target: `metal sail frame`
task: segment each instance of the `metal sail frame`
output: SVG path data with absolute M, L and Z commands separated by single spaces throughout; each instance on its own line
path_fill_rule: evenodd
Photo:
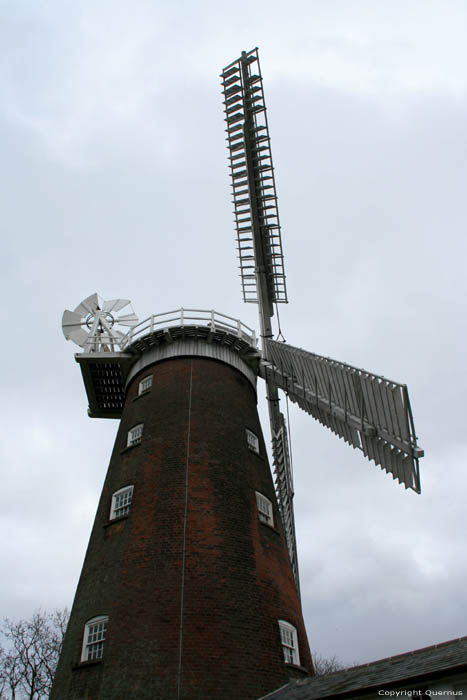
M 258 303 L 259 309 L 263 355 L 267 352 L 265 340 L 272 338 L 272 320 L 275 303 L 287 303 L 287 296 L 280 225 L 269 132 L 258 52 L 255 48 L 227 66 L 221 74 L 227 127 L 227 136 L 239 259 L 244 301 L 248 303 Z M 277 385 L 266 377 L 266 390 L 272 438 L 272 447 L 277 497 L 296 585 L 299 591 L 299 577 L 293 505 L 293 482 L 285 419 L 279 409 L 279 397 Z
M 286 303 L 287 298 L 279 217 L 268 124 L 258 52 L 255 48 L 227 66 L 221 73 L 227 126 L 227 136 L 238 251 L 244 301 L 248 303 Z M 263 279 L 258 279 L 257 268 L 264 268 Z M 263 283 L 267 289 L 259 288 Z
M 407 387 L 388 379 L 331 359 L 282 343 L 266 339 L 268 361 L 263 361 L 263 375 L 286 392 L 290 399 L 353 447 L 362 450 L 367 459 L 372 460 L 406 487 L 420 493 L 419 459 L 423 456 L 423 450 L 418 446 Z

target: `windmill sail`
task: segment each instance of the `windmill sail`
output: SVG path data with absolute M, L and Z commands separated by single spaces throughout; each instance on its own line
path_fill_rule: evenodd
M 296 544 L 295 525 L 293 505 L 294 489 L 293 484 L 291 462 L 285 420 L 283 414 L 280 412 L 280 427 L 272 436 L 272 447 L 277 497 L 286 539 L 289 555 L 291 562 L 295 580 L 299 589 L 299 582 L 298 561 Z
M 221 73 L 227 129 L 227 142 L 232 183 L 233 200 L 243 297 L 245 302 L 258 303 L 262 340 L 272 337 L 271 322 L 274 304 L 287 302 L 287 296 L 278 207 L 267 117 L 258 52 L 256 48 L 249 52 L 242 52 L 241 57 L 228 65 Z M 272 437 L 272 443 L 278 501 L 295 578 L 298 590 L 299 584 L 291 483 L 291 471 L 284 420 L 279 410 L 279 397 L 276 385 L 266 379 L 266 388 Z
M 259 303 L 262 290 L 258 288 L 257 267 L 264 266 L 265 271 L 266 295 L 270 302 L 287 303 L 287 297 L 278 208 L 270 141 L 262 79 L 259 62 L 258 50 L 254 49 L 227 66 L 221 74 L 227 127 L 227 136 L 239 259 L 244 302 Z
M 267 359 L 263 364 L 264 377 L 285 391 L 294 402 L 353 447 L 361 449 L 366 456 L 408 488 L 420 493 L 419 461 L 424 452 L 417 445 L 414 424 L 406 386 L 376 375 L 286 344 L 265 339 L 265 355 Z

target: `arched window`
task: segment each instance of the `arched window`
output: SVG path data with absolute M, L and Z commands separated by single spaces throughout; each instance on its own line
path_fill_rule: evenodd
M 117 491 L 112 495 L 112 499 L 110 515 L 110 520 L 115 519 L 123 516 L 128 515 L 131 505 L 134 486 L 130 485 L 122 488 Z
M 97 616 L 88 621 L 85 626 L 83 640 L 81 660 L 82 662 L 102 659 L 103 655 L 104 645 L 108 620 L 108 616 Z
M 142 395 L 142 394 L 147 392 L 151 389 L 152 385 L 153 377 L 152 375 L 149 375 L 145 377 L 139 382 L 138 395 Z
M 138 424 L 132 428 L 128 431 L 127 442 L 127 447 L 133 446 L 141 443 L 144 424 Z
M 256 500 L 257 504 L 258 516 L 260 521 L 272 526 L 274 525 L 272 504 L 270 500 L 262 494 L 256 491 Z
M 300 661 L 298 645 L 298 640 L 296 628 L 288 622 L 279 619 L 279 624 L 281 640 L 285 663 L 297 665 L 300 665 Z
M 250 450 L 251 450 L 257 454 L 259 454 L 259 440 L 256 434 L 247 428 L 246 430 L 247 444 Z

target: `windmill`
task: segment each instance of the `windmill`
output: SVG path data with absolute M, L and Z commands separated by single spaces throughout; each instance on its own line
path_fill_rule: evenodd
M 237 238 L 244 301 L 259 304 L 261 352 L 255 331 L 238 320 L 213 310 L 179 309 L 138 320 L 126 299 L 102 300 L 94 293 L 62 317 L 63 334 L 83 350 L 74 357 L 81 367 L 91 417 L 121 419 L 102 491 L 51 695 L 51 700 L 138 698 L 142 700 L 186 700 L 221 697 L 225 700 L 254 700 L 290 680 L 314 673 L 300 603 L 293 506 L 293 487 L 285 420 L 279 408 L 279 390 L 411 489 L 420 491 L 418 461 L 422 453 L 417 446 L 407 390 L 402 385 L 273 340 L 272 325 L 274 306 L 287 300 L 277 200 L 258 53 L 255 49 L 227 66 L 222 73 Z M 271 426 L 275 479 L 274 487 L 257 410 L 256 378 L 265 380 Z
M 360 449 L 367 458 L 373 461 L 407 488 L 420 493 L 419 460 L 424 454 L 418 446 L 407 387 L 361 369 L 273 340 L 272 318 L 278 303 L 287 303 L 287 296 L 276 189 L 263 85 L 258 52 L 256 47 L 228 65 L 221 73 L 227 128 L 227 142 L 243 298 L 245 302 L 258 304 L 262 343 L 260 374 L 265 379 L 272 439 L 272 449 L 276 478 L 276 491 L 287 538 L 289 553 L 298 587 L 298 569 L 293 509 L 293 485 L 284 415 L 279 410 L 278 389 L 283 390 L 291 400 L 354 448 Z

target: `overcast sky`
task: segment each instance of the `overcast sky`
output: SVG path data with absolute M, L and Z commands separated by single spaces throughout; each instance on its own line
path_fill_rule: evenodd
M 353 0 L 224 1 L 98 0 L 0 0 L 0 81 L 2 256 L 2 472 L 0 617 L 28 616 L 37 608 L 71 606 L 118 422 L 87 418 L 87 401 L 72 344 L 63 340 L 60 316 L 90 294 L 131 299 L 139 318 L 178 307 L 215 308 L 258 328 L 256 307 L 242 304 L 231 207 L 219 72 L 243 51 L 259 46 L 276 172 L 290 304 L 281 308 L 281 326 L 287 342 L 408 384 L 421 446 L 422 496 L 406 490 L 297 408 L 291 407 L 297 530 L 304 612 L 312 649 L 345 662 L 365 662 L 467 634 L 466 491 L 466 343 L 467 4 L 456 0 L 368 2 Z

